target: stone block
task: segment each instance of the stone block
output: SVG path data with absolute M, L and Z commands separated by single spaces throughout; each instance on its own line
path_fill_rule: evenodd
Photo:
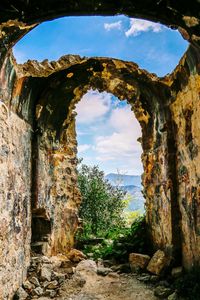
M 145 269 L 148 264 L 150 260 L 150 257 L 147 255 L 136 253 L 130 253 L 129 256 L 129 260 L 130 266 L 132 271 L 137 271 L 139 269 Z
M 76 249 L 72 249 L 67 255 L 68 259 L 74 262 L 79 262 L 87 258 L 85 254 L 82 252 Z
M 57 288 L 59 284 L 57 280 L 53 280 L 55 281 L 49 282 L 49 284 L 47 286 L 48 289 L 56 289 Z
M 82 261 L 77 265 L 76 270 L 76 274 L 77 272 L 84 273 L 97 273 L 97 266 L 95 262 L 96 261 L 90 260 L 85 260 L 83 261 Z
M 153 255 L 153 256 L 150 261 L 147 267 L 147 270 L 152 273 L 158 275 L 170 264 L 171 258 L 166 255 L 163 251 L 159 250 Z
M 39 287 L 40 285 L 38 278 L 34 276 L 35 277 L 30 277 L 29 280 L 35 287 Z
M 38 287 L 34 289 L 33 293 L 38 296 L 42 296 L 44 291 L 43 292 L 43 288 L 39 287 Z
M 40 274 L 41 280 L 44 280 L 51 281 L 52 270 L 49 268 L 45 266 L 43 266 L 42 265 Z

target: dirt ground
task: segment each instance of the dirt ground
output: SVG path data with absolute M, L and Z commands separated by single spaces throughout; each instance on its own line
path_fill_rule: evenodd
M 137 280 L 133 274 L 123 274 L 111 273 L 105 276 L 98 275 L 94 272 L 83 270 L 79 272 L 75 273 L 74 277 L 65 283 L 60 291 L 60 296 L 55 299 L 60 300 L 153 300 L 158 298 L 153 295 L 153 290 L 149 287 Z

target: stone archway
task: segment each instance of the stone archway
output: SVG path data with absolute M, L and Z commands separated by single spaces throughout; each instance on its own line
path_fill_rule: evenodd
M 0 252 L 2 269 L 0 273 L 0 297 L 10 299 L 25 277 L 30 255 L 30 213 L 31 185 L 32 181 L 32 201 L 38 184 L 37 175 L 38 167 L 31 169 L 31 159 L 36 167 L 39 151 L 44 154 L 43 158 L 47 158 L 48 143 L 53 146 L 48 154 L 46 169 L 53 184 L 56 188 L 56 181 L 49 162 L 53 162 L 57 170 L 62 171 L 65 150 L 61 141 L 66 142 L 67 130 L 73 130 L 72 122 L 67 119 L 66 102 L 60 100 L 59 103 L 50 101 L 57 98 L 67 100 L 63 96 L 66 92 L 66 79 L 68 82 L 69 100 L 75 95 L 72 88 L 70 95 L 70 82 L 79 83 L 74 75 L 78 70 L 77 66 L 90 66 L 93 70 L 85 70 L 88 76 L 81 86 L 88 86 L 112 92 L 120 98 L 120 89 L 127 91 L 127 83 L 135 89 L 131 90 L 136 99 L 133 105 L 136 116 L 140 122 L 143 130 L 143 163 L 146 170 L 143 179 L 147 203 L 147 219 L 155 247 L 160 247 L 171 253 L 179 253 L 181 248 L 183 266 L 188 269 L 200 263 L 200 215 L 199 211 L 200 195 L 199 181 L 200 175 L 199 161 L 200 157 L 199 122 L 200 66 L 199 45 L 200 41 L 199 10 L 199 2 L 194 0 L 186 5 L 179 1 L 173 4 L 168 1 L 147 1 L 139 2 L 119 1 L 112 4 L 106 1 L 94 2 L 76 1 L 66 6 L 66 1 L 55 1 L 15 1 L 15 5 L 2 3 L 0 17 L 1 22 L 0 43 L 1 117 L 2 147 L 0 168 L 2 173 L 1 184 L 2 199 L 0 208 L 1 244 Z M 44 62 L 43 66 L 34 62 L 24 66 L 16 66 L 10 52 L 17 40 L 42 21 L 66 15 L 111 15 L 121 13 L 131 16 L 141 17 L 168 25 L 179 29 L 184 37 L 192 44 L 172 74 L 162 79 L 145 73 L 129 63 L 125 63 L 126 67 L 113 67 L 113 60 L 96 59 L 84 61 L 78 57 L 69 57 L 63 62 L 54 63 Z M 48 200 L 44 183 L 41 201 L 47 206 L 45 213 L 37 209 L 36 214 L 42 214 L 54 227 L 54 217 L 59 211 L 60 206 Z M 55 252 L 64 246 L 58 242 L 63 238 L 61 232 L 60 236 L 51 248 Z M 123 81 L 126 85 L 116 84 L 115 77 Z M 38 105 L 45 106 L 46 113 L 41 111 Z M 109 86 L 109 72 L 114 84 Z M 53 115 L 48 104 L 53 105 Z M 55 92 L 59 86 L 60 96 Z M 35 142 L 39 150 L 35 153 Z M 95 61 L 97 66 L 97 72 L 94 68 Z M 35 119 L 35 107 L 38 112 Z M 66 121 L 63 128 L 61 121 Z M 80 89 L 77 89 L 77 100 Z M 54 145 L 54 140 L 59 142 Z M 72 225 L 67 223 L 68 228 Z
M 143 181 L 147 204 L 148 221 L 151 226 L 151 233 L 154 246 L 165 249 L 171 254 L 177 251 L 179 255 L 181 246 L 179 229 L 172 219 L 174 215 L 179 218 L 179 208 L 176 202 L 176 191 L 173 185 L 172 171 L 168 159 L 170 152 L 169 146 L 172 138 L 171 118 L 170 113 L 166 108 L 166 104 L 171 96 L 169 88 L 166 82 L 161 80 L 154 75 L 139 69 L 136 64 L 112 59 L 101 58 L 81 59 L 77 57 L 70 56 L 59 61 L 58 65 L 62 65 L 61 72 L 55 68 L 54 72 L 49 67 L 49 71 L 53 74 L 46 78 L 41 77 L 48 75 L 48 67 L 43 73 L 43 65 L 30 63 L 20 66 L 18 72 L 27 72 L 29 67 L 29 76 L 40 74 L 40 78 L 34 78 L 37 86 L 43 85 L 39 97 L 36 101 L 36 110 L 35 131 L 37 136 L 34 148 L 36 152 L 37 162 L 34 178 L 37 178 L 33 189 L 37 194 L 33 205 L 36 210 L 46 207 L 49 212 L 49 216 L 57 230 L 50 239 L 53 241 L 50 247 L 50 253 L 67 250 L 73 238 L 74 224 L 67 225 L 70 218 L 76 221 L 79 198 L 77 189 L 73 191 L 73 197 L 68 190 L 70 183 L 65 187 L 66 174 L 64 170 L 70 165 L 69 158 L 72 162 L 69 170 L 74 170 L 76 165 L 75 158 L 76 136 L 75 138 L 73 111 L 75 105 L 90 88 L 109 92 L 121 99 L 127 99 L 135 113 L 136 117 L 141 125 L 143 134 L 142 138 L 144 172 Z M 68 203 L 60 204 L 60 200 L 56 203 L 55 197 L 63 193 L 64 200 L 68 198 Z M 154 164 L 161 155 L 163 160 L 160 168 L 152 169 Z M 162 205 L 155 196 L 155 189 L 159 195 L 162 191 Z M 61 211 L 65 211 L 63 206 L 69 206 L 64 215 L 60 216 Z M 165 202 L 166 215 L 162 215 L 162 209 Z M 63 192 L 59 191 L 55 186 L 63 186 Z M 161 137 L 160 131 L 166 132 L 165 126 L 169 130 Z M 75 174 L 70 171 L 74 179 L 76 180 Z M 153 205 L 156 212 L 156 219 L 154 211 L 151 207 Z M 50 210 L 54 207 L 53 216 Z M 64 221 L 59 223 L 56 218 Z M 65 164 L 64 157 L 68 157 Z M 56 217 L 56 209 L 59 216 Z M 58 226 L 62 232 L 59 233 Z M 30 83 L 26 81 L 26 86 Z M 73 198 L 77 198 L 77 203 Z M 68 239 L 64 238 L 69 235 Z M 157 112 L 159 109 L 159 117 Z

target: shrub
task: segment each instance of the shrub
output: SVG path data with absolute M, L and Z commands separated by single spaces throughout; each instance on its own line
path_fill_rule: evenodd
M 104 240 L 96 245 L 85 245 L 83 251 L 86 255 L 89 253 L 93 253 L 93 258 L 96 259 L 100 258 L 107 259 L 111 259 L 118 263 L 124 263 L 128 262 L 129 253 L 134 252 L 145 253 L 149 254 L 149 250 L 145 218 L 145 215 L 135 220 L 130 228 L 120 228 L 113 229 L 108 232 Z M 84 241 L 81 243 L 84 245 Z
M 127 204 L 123 200 L 126 193 L 118 187 L 113 186 L 105 179 L 103 171 L 100 171 L 98 166 L 89 167 L 89 166 L 82 164 L 78 171 L 78 183 L 79 187 L 82 197 L 82 202 L 80 208 L 79 215 L 83 220 L 83 226 L 82 237 L 88 237 L 92 235 L 98 237 L 103 237 L 113 228 L 120 228 L 124 226 L 125 220 L 123 215 L 123 211 Z
M 112 249 L 105 250 L 104 255 L 103 253 L 103 258 L 110 258 L 114 257 L 116 261 L 121 262 L 127 262 L 128 260 L 129 253 L 133 252 L 144 253 L 149 253 L 148 244 L 146 225 L 145 216 L 143 216 L 138 218 L 132 223 L 131 228 L 128 228 L 124 229 L 121 233 L 117 235 L 113 242 Z

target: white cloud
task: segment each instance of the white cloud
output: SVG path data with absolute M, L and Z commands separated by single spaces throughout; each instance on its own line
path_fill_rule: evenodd
M 91 90 L 83 96 L 81 100 L 77 105 L 75 110 L 77 113 L 77 123 L 83 123 L 88 124 L 93 122 L 100 118 L 101 118 L 109 111 L 111 103 L 111 95 L 105 92 L 101 93 L 97 91 L 93 91 Z
M 127 172 L 130 174 L 141 174 L 142 170 L 141 157 L 142 150 L 139 142 L 137 142 L 137 138 L 141 136 L 141 128 L 132 111 L 130 105 L 116 105 L 115 102 L 111 101 L 111 95 L 106 93 L 100 93 L 96 91 L 90 91 L 80 103 L 84 101 L 86 108 L 80 106 L 79 117 L 81 112 L 81 119 L 82 123 L 78 123 L 79 129 L 90 133 L 90 137 L 81 135 L 80 138 L 80 143 L 78 150 L 80 156 L 84 158 L 84 162 L 90 165 L 98 164 L 106 173 L 115 172 L 119 169 L 123 172 Z M 100 114 L 96 114 L 100 108 Z M 97 123 L 97 118 L 99 118 Z
M 122 21 L 117 21 L 119 22 L 108 23 L 104 23 L 104 28 L 108 31 L 109 31 L 114 29 L 121 30 L 122 26 Z
M 123 160 L 126 156 L 126 158 L 131 157 L 136 153 L 140 152 L 140 148 L 138 143 L 138 146 L 131 135 L 124 132 L 119 133 L 115 132 L 111 135 L 107 136 L 100 136 L 97 140 L 96 149 L 99 154 L 99 159 L 104 161 L 109 160 L 113 160 L 118 159 L 123 157 Z
M 131 108 L 127 106 L 123 108 L 116 108 L 112 113 L 109 121 L 109 125 L 113 127 L 113 133 L 109 135 L 105 135 L 97 137 L 96 142 L 97 159 L 101 161 L 117 160 L 122 159 L 125 163 L 132 159 L 135 155 L 140 161 L 141 149 L 141 145 L 137 142 L 137 138 L 141 135 L 141 130 L 140 126 L 138 122 L 135 118 L 133 112 L 129 109 Z
M 90 144 L 80 144 L 82 145 L 78 145 L 78 152 L 80 153 L 84 152 L 88 150 L 92 147 Z
M 139 124 L 139 123 L 135 117 L 134 113 L 131 110 L 131 109 L 130 105 L 129 105 L 122 107 L 118 107 L 113 110 L 109 121 L 110 126 L 116 131 L 121 132 L 125 132 L 129 134 L 136 140 L 141 134 L 141 128 Z
M 158 23 L 156 23 L 144 20 L 131 18 L 130 21 L 130 27 L 125 33 L 125 34 L 127 37 L 132 36 L 136 36 L 143 32 L 153 31 L 153 32 L 157 33 L 163 30 L 164 26 Z

